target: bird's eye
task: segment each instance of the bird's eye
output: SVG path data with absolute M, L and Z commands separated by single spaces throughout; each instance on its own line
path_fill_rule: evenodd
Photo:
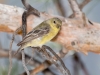
M 56 21 L 53 22 L 56 24 Z

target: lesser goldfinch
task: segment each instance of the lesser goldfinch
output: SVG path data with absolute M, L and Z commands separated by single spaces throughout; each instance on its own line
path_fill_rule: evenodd
M 27 34 L 26 35 L 21 42 L 20 42 L 16 45 L 20 46 L 20 47 L 14 55 L 15 55 L 21 50 L 27 47 L 40 47 L 52 39 L 57 35 L 61 28 L 62 22 L 60 19 L 55 17 L 56 18 L 47 19 L 49 20 L 44 21 L 40 24 Z

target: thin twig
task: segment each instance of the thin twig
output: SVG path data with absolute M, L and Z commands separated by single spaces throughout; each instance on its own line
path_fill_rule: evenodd
M 0 49 L 0 58 L 8 58 L 9 56 L 9 51 L 8 53 L 9 50 Z M 34 57 L 33 56 L 32 61 L 31 60 L 28 64 L 32 66 L 35 66 L 41 64 L 41 62 Z M 21 53 L 19 53 L 15 56 L 13 56 L 11 57 L 19 60 L 19 61 L 22 60 L 22 56 Z M 25 61 L 28 62 L 29 61 L 31 57 L 29 55 L 25 54 Z M 12 55 L 17 51 L 12 50 Z
M 77 4 L 79 7 L 82 12 L 83 7 L 88 4 L 91 0 L 85 0 L 79 5 Z M 75 15 L 73 11 L 73 14 L 69 16 L 69 18 L 73 18 Z
M 50 61 L 46 60 L 46 61 L 42 63 L 42 64 L 38 66 L 34 69 L 31 71 L 31 75 L 35 75 L 39 72 L 43 71 L 44 69 L 48 68 L 48 65 L 49 67 L 52 63 Z
M 20 51 L 22 52 L 22 63 L 25 70 L 27 74 L 27 75 L 31 75 L 30 74 L 25 64 L 25 55 L 24 50 Z
M 48 59 L 53 59 L 52 61 L 47 60 L 45 61 L 37 67 L 31 71 L 31 74 L 38 74 L 36 73 L 40 72 L 44 70 L 53 64 L 54 64 L 58 63 L 56 62 L 57 60 L 57 56 L 56 59 L 54 55 L 54 57 L 50 56 L 52 58 L 49 58 L 47 55 L 49 54 L 47 53 L 44 54 L 44 50 L 43 52 L 43 55 L 47 56 L 45 57 L 47 58 L 48 57 Z M 61 50 L 62 51 L 58 53 L 60 54 L 56 54 L 60 56 L 58 57 L 62 57 L 61 58 L 65 56 L 66 55 L 68 51 L 63 50 L 65 51 Z M 71 74 L 69 73 L 68 71 L 69 75 Z M 56 64 L 55 66 L 57 66 Z M 41 51 L 41 53 L 42 53 L 42 52 Z
M 64 8 L 63 5 L 62 0 L 53 0 L 58 10 L 63 17 L 66 17 L 66 13 Z
M 12 48 L 12 41 L 10 44 L 9 56 L 9 64 L 10 62 L 9 66 L 8 75 L 10 75 L 12 67 L 12 51 L 11 46 Z M 12 40 L 13 40 L 13 39 L 12 38 Z
M 23 4 L 28 12 L 27 15 L 33 14 L 38 17 L 40 17 L 40 12 L 29 4 L 27 1 L 28 0 L 21 0 Z
M 78 70 L 79 69 L 81 68 L 83 71 L 85 75 L 89 75 L 89 74 L 83 62 L 78 54 L 79 53 L 75 53 L 73 56 L 73 59 L 74 63 L 73 61 L 74 65 L 74 74 L 77 75 L 79 73 L 77 72 Z
M 91 0 L 84 0 L 79 6 L 80 9 L 82 10 L 84 6 L 88 4 Z
M 21 27 L 19 27 L 13 34 L 12 41 L 10 43 L 9 56 L 9 64 L 10 62 L 9 66 L 8 75 L 10 75 L 12 67 L 12 45 L 15 37 L 14 37 L 19 30 L 21 30 Z
M 43 74 L 46 75 L 57 75 L 55 74 L 49 70 L 49 68 L 48 68 L 44 70 L 43 69 Z
M 38 12 L 39 11 L 34 8 L 28 3 L 27 2 L 26 0 L 22 0 L 22 2 L 25 7 L 27 11 L 24 12 L 22 16 L 22 37 L 24 37 L 27 33 L 27 20 L 26 20 L 29 15 L 31 14 L 35 14 L 36 16 L 40 16 L 40 13 Z M 22 51 L 22 62 L 25 70 L 27 74 L 27 75 L 31 75 L 30 74 L 25 64 L 25 57 L 24 48 Z
M 71 75 L 70 72 L 67 67 L 65 65 L 61 58 L 51 48 L 45 45 L 42 46 L 45 48 L 45 50 L 47 49 L 48 50 L 56 57 L 56 60 L 59 60 L 63 68 L 63 71 L 62 71 L 62 68 L 61 71 L 63 73 L 64 70 L 64 73 L 70 75 Z M 58 63 L 56 62 L 55 64 Z M 50 53 L 49 53 L 50 54 Z M 52 57 L 52 56 L 51 56 Z M 53 58 L 52 58 L 53 59 Z
M 27 19 L 26 21 L 27 15 L 27 11 L 25 11 L 22 16 L 22 39 L 27 33 Z M 20 52 L 22 52 L 22 63 L 25 70 L 27 74 L 27 75 L 31 75 L 30 74 L 25 64 L 25 56 L 24 49 Z
M 76 0 L 68 0 L 72 9 L 74 16 L 77 18 L 83 15 L 82 14 L 82 13 L 78 5 Z

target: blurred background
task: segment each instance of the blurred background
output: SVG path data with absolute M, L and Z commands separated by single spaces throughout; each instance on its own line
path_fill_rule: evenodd
M 71 73 L 71 75 L 100 75 L 100 55 L 98 54 L 90 53 L 89 51 L 88 55 L 84 55 L 83 53 L 76 53 L 73 51 L 74 52 L 69 52 L 69 54 L 68 54 L 63 58 L 62 59 Z M 68 17 L 72 14 L 72 12 L 70 6 L 68 2 L 68 0 L 28 0 L 29 3 L 34 7 L 40 11 L 42 12 L 46 11 L 45 12 L 53 14 L 62 16 L 67 18 Z M 84 7 L 82 11 L 84 12 L 89 20 L 100 23 L 100 0 L 91 0 L 91 2 L 90 2 Z M 10 42 L 12 38 L 12 34 L 8 34 L 3 32 L 0 32 L 0 49 L 3 50 L 9 50 Z M 13 68 L 11 74 L 12 75 L 17 75 L 23 73 L 24 71 L 21 61 L 22 60 L 14 59 L 13 60 Z M 9 64 L 9 62 L 8 58 L 2 57 L 0 57 L 0 75 L 7 75 L 8 68 Z M 19 7 L 23 8 L 24 7 L 22 3 L 21 4 L 21 0 L 0 0 L 0 3 L 10 5 Z M 61 75 L 59 71 L 56 69 L 54 65 L 53 65 L 48 68 L 50 69 L 47 69 L 43 72 L 37 74 L 40 75 L 49 75 L 44 72 L 49 71 L 51 72 L 51 75 Z M 31 49 L 30 50 L 26 50 L 24 51 L 28 54 L 26 55 L 32 56 L 34 57 L 34 61 L 35 60 L 38 62 L 43 62 L 43 57 L 39 56 L 36 56 L 40 54 L 36 53 L 38 54 L 32 54 Z M 20 41 L 21 41 L 21 36 L 19 36 L 17 35 L 15 40 L 13 44 L 12 50 L 16 51 L 19 48 L 15 45 Z M 55 50 L 60 50 L 61 48 L 62 47 L 58 44 L 56 44 L 51 42 L 47 44 L 51 46 L 49 47 L 51 47 Z M 34 68 L 35 68 L 35 67 L 31 65 L 27 65 L 27 66 L 30 70 Z M 85 0 L 77 0 L 79 4 L 83 2 Z

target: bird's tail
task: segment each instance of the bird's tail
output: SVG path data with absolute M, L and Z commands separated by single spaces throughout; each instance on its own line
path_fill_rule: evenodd
M 17 53 L 22 50 L 22 47 L 21 47 L 17 50 L 18 51 L 14 53 L 14 55 L 15 57 Z

